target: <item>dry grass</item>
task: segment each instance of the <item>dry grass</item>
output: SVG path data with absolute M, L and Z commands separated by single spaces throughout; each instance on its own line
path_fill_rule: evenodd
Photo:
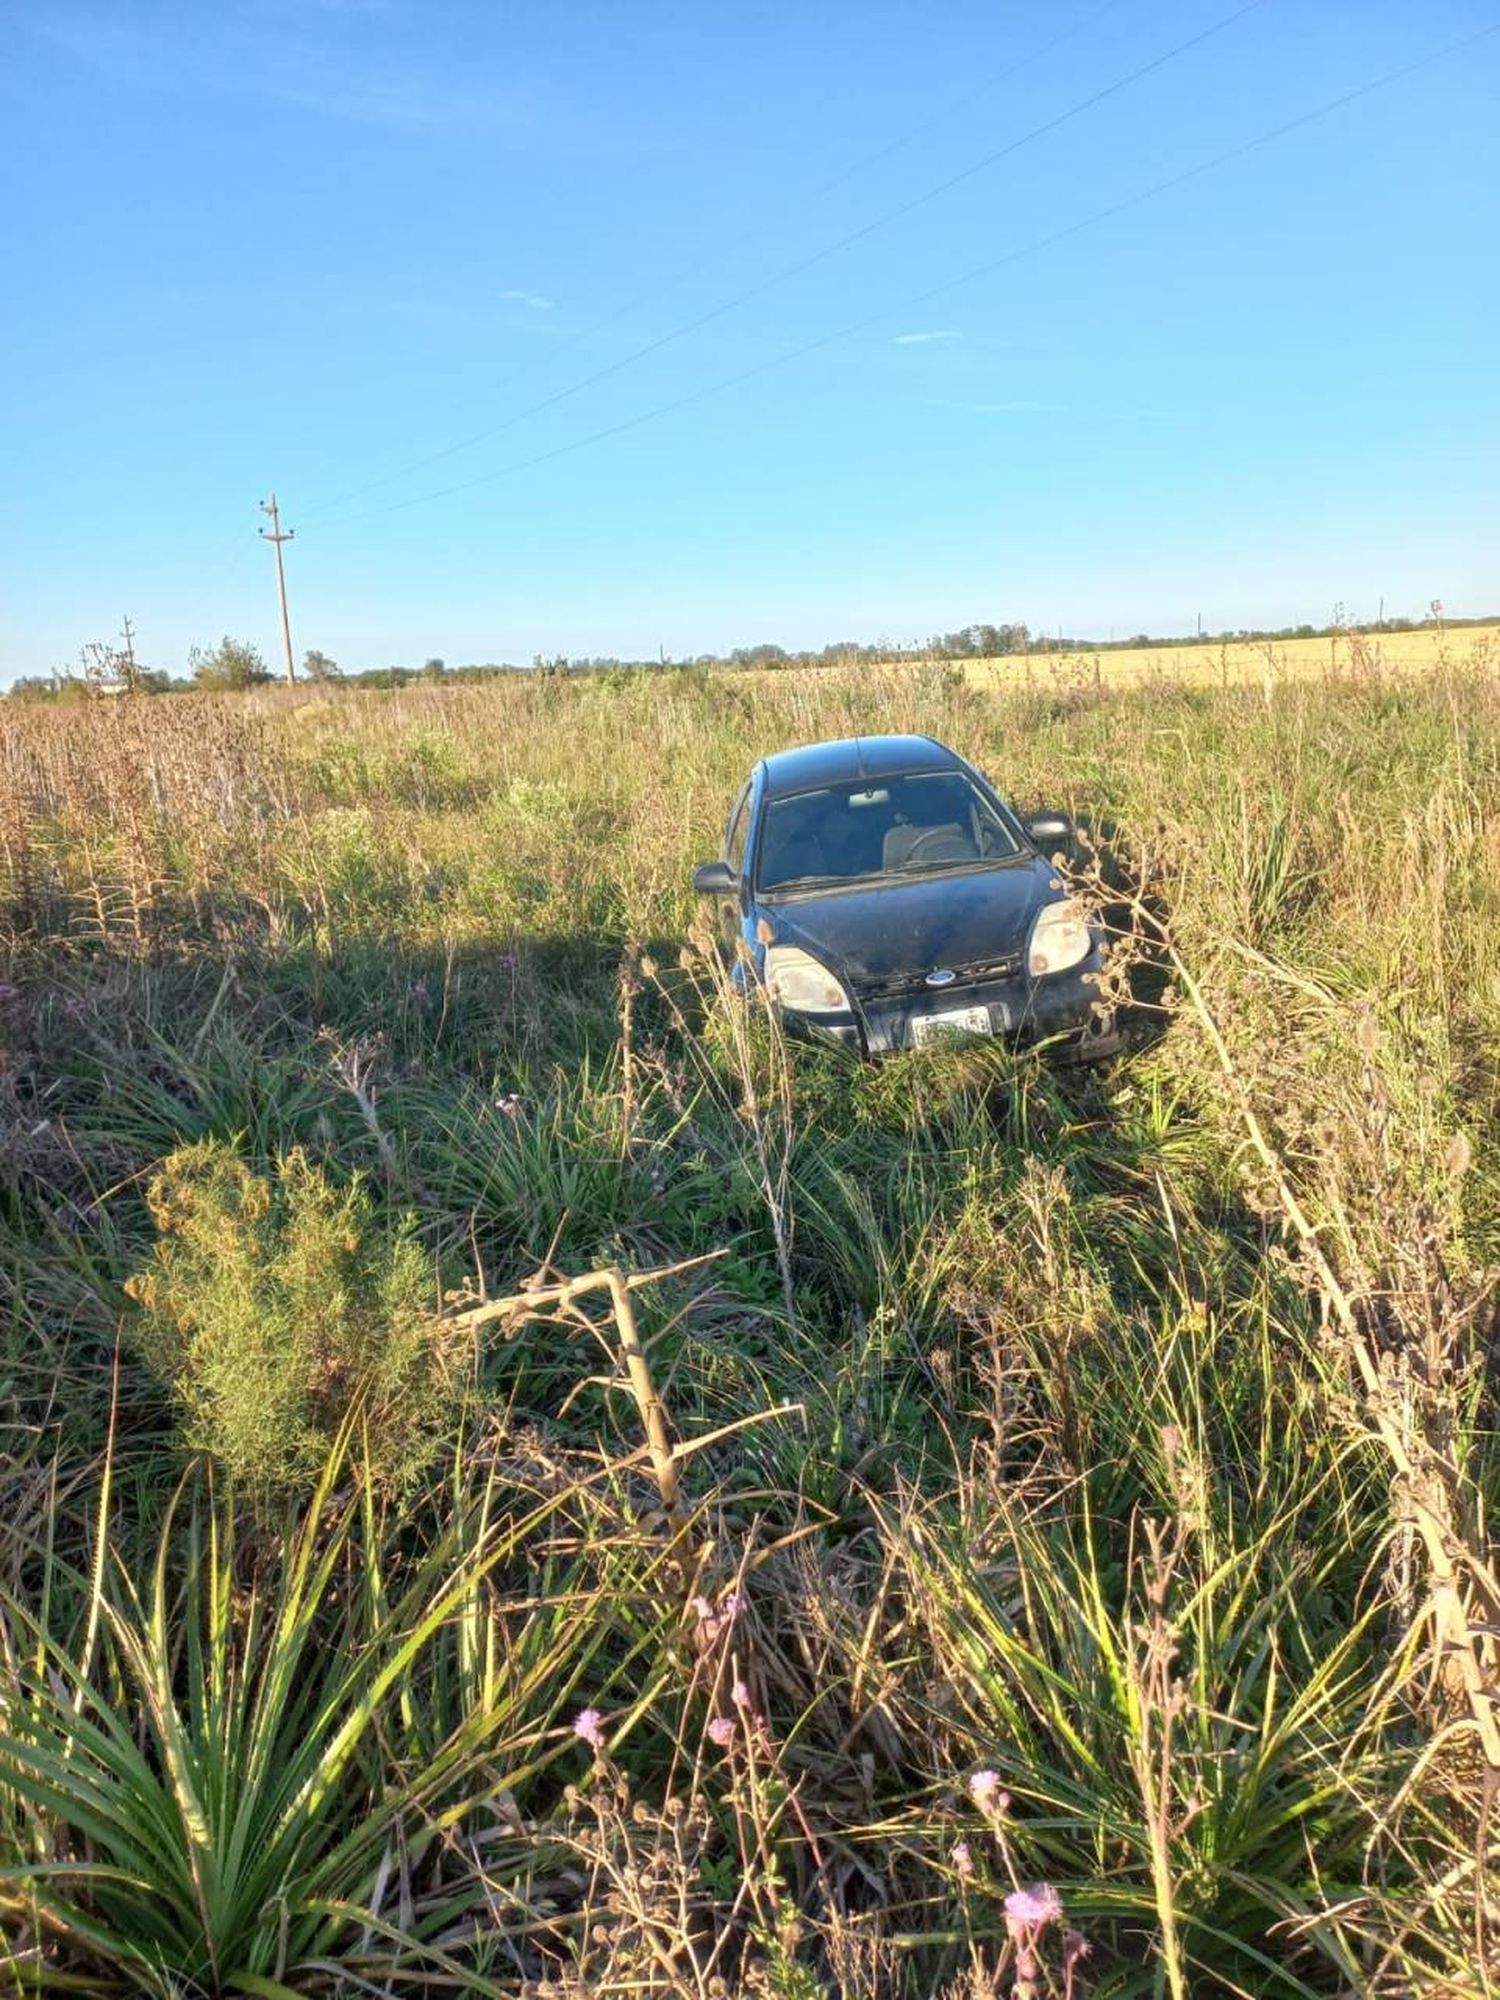
M 870 674 L 657 675 L 0 712 L 0 1913 L 15 1987 L 171 1994 L 489 1992 L 845 2000 L 1152 1993 L 1490 2000 L 1499 1981 L 1491 1520 L 1500 1491 L 1492 1376 L 1500 1216 L 1500 691 L 1492 635 L 1464 633 L 1441 658 L 1356 653 L 1308 676 L 1283 663 L 1136 691 L 1063 662 L 1006 685 L 937 663 Z M 721 1005 L 686 883 L 754 756 L 823 735 L 909 727 L 952 741 L 1024 805 L 1086 805 L 1110 835 L 1100 893 L 1156 942 L 1132 1052 L 1102 1078 L 1063 1078 L 995 1049 L 850 1068 Z M 262 1178 L 300 1149 L 371 1245 L 414 1232 L 470 1398 L 398 1506 L 343 1437 L 317 1490 L 271 1521 L 184 1454 L 171 1407 L 138 1364 L 126 1281 L 154 1258 L 146 1188 L 165 1156 L 211 1139 Z M 232 1369 L 248 1436 L 270 1408 Z M 307 1781 L 294 1812 L 276 1792 L 276 1757 Z M 339 1259 L 298 1270 L 297 1298 L 314 1300 Z M 287 1865 L 246 1865 L 245 1827 Z

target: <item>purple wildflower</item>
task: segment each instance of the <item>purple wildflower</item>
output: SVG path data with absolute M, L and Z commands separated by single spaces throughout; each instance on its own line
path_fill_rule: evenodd
M 734 1738 L 735 1732 L 734 1718 L 727 1716 L 715 1716 L 707 1725 L 707 1733 L 711 1740 L 720 1748 L 727 1748 Z
M 1079 1963 L 1090 1954 L 1092 1948 L 1090 1940 L 1077 1930 L 1069 1929 L 1064 1934 L 1062 1959 L 1064 1980 L 1064 2000 L 1072 2000 L 1076 1969 Z
M 605 1739 L 602 1716 L 597 1709 L 589 1707 L 580 1711 L 573 1724 L 573 1732 L 575 1736 L 589 1745 L 596 1753 L 602 1755 L 605 1749 Z
M 997 1817 L 1008 1811 L 1011 1802 L 1009 1794 L 1002 1789 L 999 1773 L 990 1768 L 984 1768 L 972 1775 L 968 1782 L 969 1793 L 975 1805 L 988 1816 Z
M 1007 1928 L 1012 1940 L 1025 1942 L 1062 1917 L 1062 1904 L 1056 1890 L 1050 1884 L 1039 1884 L 1029 1888 L 1017 1889 L 1006 1896 L 1004 1905 Z
M 968 1842 L 959 1840 L 950 1851 L 950 1858 L 960 1879 L 966 1881 L 972 1879 L 975 1871 L 972 1853 Z
M 743 1609 L 744 1599 L 738 1592 L 729 1592 L 722 1597 L 716 1606 L 706 1595 L 695 1596 L 689 1604 L 697 1620 L 697 1635 L 704 1649 L 710 1648 L 729 1631 Z
M 1040 1963 L 1037 1944 L 1050 1923 L 1062 1921 L 1062 1904 L 1056 1890 L 1049 1884 L 1038 1884 L 1028 1888 L 1019 1888 L 1005 1897 L 1004 1907 L 1007 1930 L 1016 1953 L 1012 2000 L 1036 2000 Z
M 735 1706 L 743 1710 L 748 1710 L 752 1704 L 752 1694 L 747 1684 L 742 1680 L 735 1680 L 731 1692 L 731 1698 Z

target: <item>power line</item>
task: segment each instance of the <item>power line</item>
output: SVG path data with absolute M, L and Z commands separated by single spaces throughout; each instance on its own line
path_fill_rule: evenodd
M 800 211 L 906 147 L 918 137 L 992 93 L 998 86 L 1085 32 L 1122 5 L 1125 0 L 1107 0 L 1092 13 L 999 71 L 973 92 L 945 104 L 944 109 L 846 167 L 796 200 Z M 716 256 L 695 255 L 668 277 L 561 341 L 544 359 L 550 362 L 603 332 L 711 265 L 723 263 L 725 256 L 764 232 L 767 224 L 761 220 L 720 246 Z M 410 461 L 304 511 L 305 519 L 317 517 L 407 475 L 474 447 L 549 405 L 545 403 L 530 407 L 486 429 Z M 536 362 L 512 371 L 499 386 L 506 389 L 535 370 Z M 582 383 L 563 392 L 568 395 L 590 384 Z
M 950 126 L 957 115 L 993 92 L 1000 84 L 1097 24 L 1107 15 L 1117 10 L 1124 0 L 1105 0 L 1105 4 L 1090 15 L 989 79 L 974 91 L 944 102 L 942 108 L 929 118 L 883 145 L 819 186 L 809 199 L 819 199 L 908 146 L 918 137 L 941 126 Z
M 1273 143 L 1500 31 L 1500 18 L 1474 33 L 1447 43 L 1257 135 L 1198 162 L 1135 193 L 916 294 L 912 294 L 863 317 L 638 414 L 542 452 L 455 484 L 330 521 L 325 526 L 347 526 L 451 496 L 541 465 L 625 433 L 714 396 L 856 334 L 1123 214 Z
M 679 341 L 919 209 L 1079 117 L 1221 33 L 1268 1 L 1241 0 L 1241 4 L 1218 20 L 919 193 L 840 236 L 582 378 L 530 404 L 460 442 L 426 455 L 315 508 L 303 511 L 305 520 L 489 439 L 573 397 Z

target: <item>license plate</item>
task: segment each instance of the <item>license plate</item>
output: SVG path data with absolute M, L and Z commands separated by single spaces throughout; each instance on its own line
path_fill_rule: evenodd
M 971 1035 L 989 1035 L 992 1030 L 991 1007 L 981 1006 L 945 1011 L 914 1018 L 912 1022 L 912 1038 L 915 1046 L 923 1046 L 934 1042 Z M 995 1013 L 1000 1016 L 1000 1025 L 1004 1026 L 1004 1009 L 996 1007 Z

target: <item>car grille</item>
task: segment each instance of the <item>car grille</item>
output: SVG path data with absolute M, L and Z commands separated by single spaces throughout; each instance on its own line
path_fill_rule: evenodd
M 935 999 L 945 996 L 956 996 L 973 987 L 1011 978 L 1021 971 L 1023 954 L 1016 952 L 1005 957 L 951 968 L 956 976 L 950 984 L 940 987 L 929 987 L 923 972 L 903 972 L 855 982 L 855 992 L 864 1000 L 898 999 L 924 994 Z

